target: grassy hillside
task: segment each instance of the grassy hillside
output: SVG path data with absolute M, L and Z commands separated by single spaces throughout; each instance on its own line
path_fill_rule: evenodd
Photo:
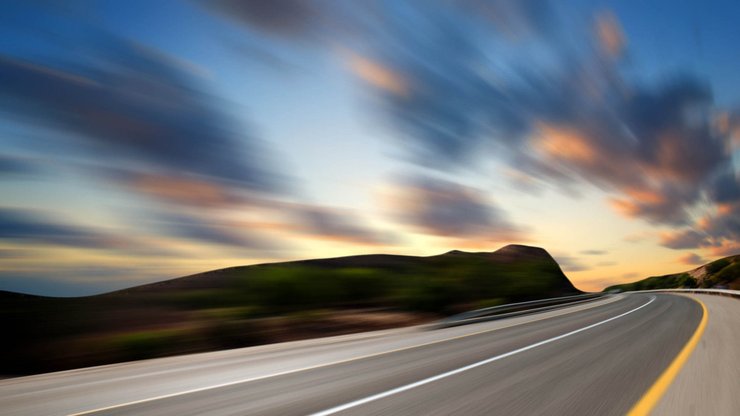
M 736 255 L 720 259 L 686 272 L 650 277 L 636 282 L 611 286 L 604 289 L 604 291 L 625 291 L 658 289 L 681 288 L 726 288 L 740 290 L 740 255 Z
M 76 298 L 49 298 L 0 292 L 0 315 L 9 333 L 3 346 L 0 371 L 5 374 L 35 372 L 184 353 L 228 348 L 325 335 L 414 324 L 466 309 L 508 302 L 579 293 L 544 249 L 522 246 L 508 246 L 492 253 L 468 253 L 457 251 L 429 257 L 370 255 L 238 267 L 218 270 L 96 296 Z

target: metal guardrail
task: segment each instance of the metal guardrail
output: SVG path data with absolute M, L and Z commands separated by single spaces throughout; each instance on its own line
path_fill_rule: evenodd
M 589 293 L 586 294 L 536 300 L 502 305 L 474 310 L 451 316 L 431 325 L 430 328 L 444 328 L 500 319 L 558 308 L 567 305 L 590 301 L 617 293 Z M 643 293 L 666 292 L 676 292 L 706 294 L 734 297 L 740 299 L 740 291 L 725 289 L 655 289 L 651 290 L 620 292 L 618 293 Z
M 723 296 L 727 296 L 736 298 L 740 298 L 740 291 L 736 290 L 722 289 L 708 289 L 691 288 L 687 289 L 661 289 L 647 290 L 628 292 L 624 293 L 635 293 L 658 292 L 681 292 L 686 293 L 709 294 Z
M 487 321 L 553 309 L 561 306 L 594 300 L 607 295 L 606 293 L 591 293 L 587 294 L 544 299 L 522 302 L 508 304 L 474 310 L 451 316 L 440 321 L 431 326 L 435 328 L 441 328 L 464 325 L 474 323 Z

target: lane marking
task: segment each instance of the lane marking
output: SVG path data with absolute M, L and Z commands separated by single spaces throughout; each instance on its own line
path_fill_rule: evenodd
M 581 308 L 575 309 L 571 309 L 567 308 L 556 314 L 528 320 L 508 325 L 443 339 L 428 342 L 365 355 L 296 369 L 288 370 L 276 373 L 248 378 L 177 392 L 133 401 L 69 414 L 68 416 L 82 416 L 148 402 L 216 389 L 286 375 L 327 367 L 384 355 L 451 341 L 484 334 L 539 321 L 558 317 L 573 313 L 607 305 L 616 301 L 627 298 L 622 296 L 609 298 L 606 302 L 591 304 Z
M 656 381 L 633 407 L 627 414 L 627 416 L 640 416 L 649 415 L 652 410 L 657 404 L 680 371 L 697 345 L 707 325 L 708 319 L 708 312 L 704 303 L 700 300 L 693 297 L 688 297 L 700 304 L 703 314 L 700 322 L 692 336 L 672 362 L 659 377 Z
M 543 345 L 548 344 L 567 337 L 593 328 L 623 317 L 639 310 L 651 304 L 657 297 L 651 296 L 650 300 L 646 303 L 636 308 L 616 316 L 561 335 L 557 336 L 499 355 L 456 369 L 434 376 L 361 399 L 357 400 L 312 414 L 309 416 L 327 416 L 393 395 L 455 375 L 514 355 L 523 352 L 530 350 Z

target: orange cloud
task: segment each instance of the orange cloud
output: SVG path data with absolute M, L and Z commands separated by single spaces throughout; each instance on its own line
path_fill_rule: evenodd
M 730 203 L 718 203 L 716 207 L 718 215 L 728 215 L 732 213 L 735 207 Z
M 613 209 L 625 216 L 630 217 L 634 217 L 640 214 L 641 210 L 638 204 L 628 200 L 624 199 L 612 198 L 609 202 Z
M 708 262 L 708 261 L 695 253 L 688 253 L 684 255 L 677 258 L 677 261 L 682 264 L 693 266 L 700 265 Z
M 596 30 L 599 42 L 604 51 L 611 56 L 617 56 L 621 55 L 625 47 L 626 41 L 622 28 L 618 20 L 614 14 L 610 12 L 604 12 L 599 15 L 596 20 Z
M 712 255 L 725 257 L 726 256 L 736 255 L 740 254 L 740 243 L 734 241 L 726 240 L 722 240 L 722 242 L 718 245 L 711 247 L 710 251 Z
M 618 213 L 631 218 L 642 216 L 648 211 L 653 210 L 660 210 L 670 205 L 670 201 L 666 195 L 660 191 L 647 188 L 641 188 L 634 186 L 620 189 L 620 191 L 627 197 L 623 198 L 613 198 L 609 200 L 610 204 Z
M 402 76 L 380 63 L 356 54 L 350 54 L 348 58 L 348 65 L 354 74 L 369 84 L 377 88 L 399 95 L 407 95 L 409 91 L 409 86 Z
M 127 181 L 127 185 L 139 192 L 173 202 L 199 206 L 222 206 L 237 203 L 239 199 L 224 188 L 212 182 L 158 174 L 138 174 Z
M 661 193 L 653 190 L 632 188 L 633 189 L 626 189 L 624 192 L 637 203 L 646 204 L 656 205 L 661 204 L 666 202 L 666 197 Z
M 550 157 L 567 161 L 586 163 L 594 163 L 598 157 L 598 152 L 593 147 L 587 138 L 581 132 L 576 129 L 551 125 L 544 123 L 539 123 L 539 137 L 535 142 L 535 148 L 539 151 Z

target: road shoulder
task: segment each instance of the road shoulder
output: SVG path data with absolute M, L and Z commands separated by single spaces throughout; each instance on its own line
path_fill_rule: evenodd
M 669 415 L 673 416 L 692 415 L 723 415 L 740 414 L 740 351 L 737 347 L 740 343 L 740 301 L 734 298 L 711 295 L 684 295 L 699 299 L 707 306 L 709 317 L 707 327 L 699 344 L 653 411 L 652 415 Z

